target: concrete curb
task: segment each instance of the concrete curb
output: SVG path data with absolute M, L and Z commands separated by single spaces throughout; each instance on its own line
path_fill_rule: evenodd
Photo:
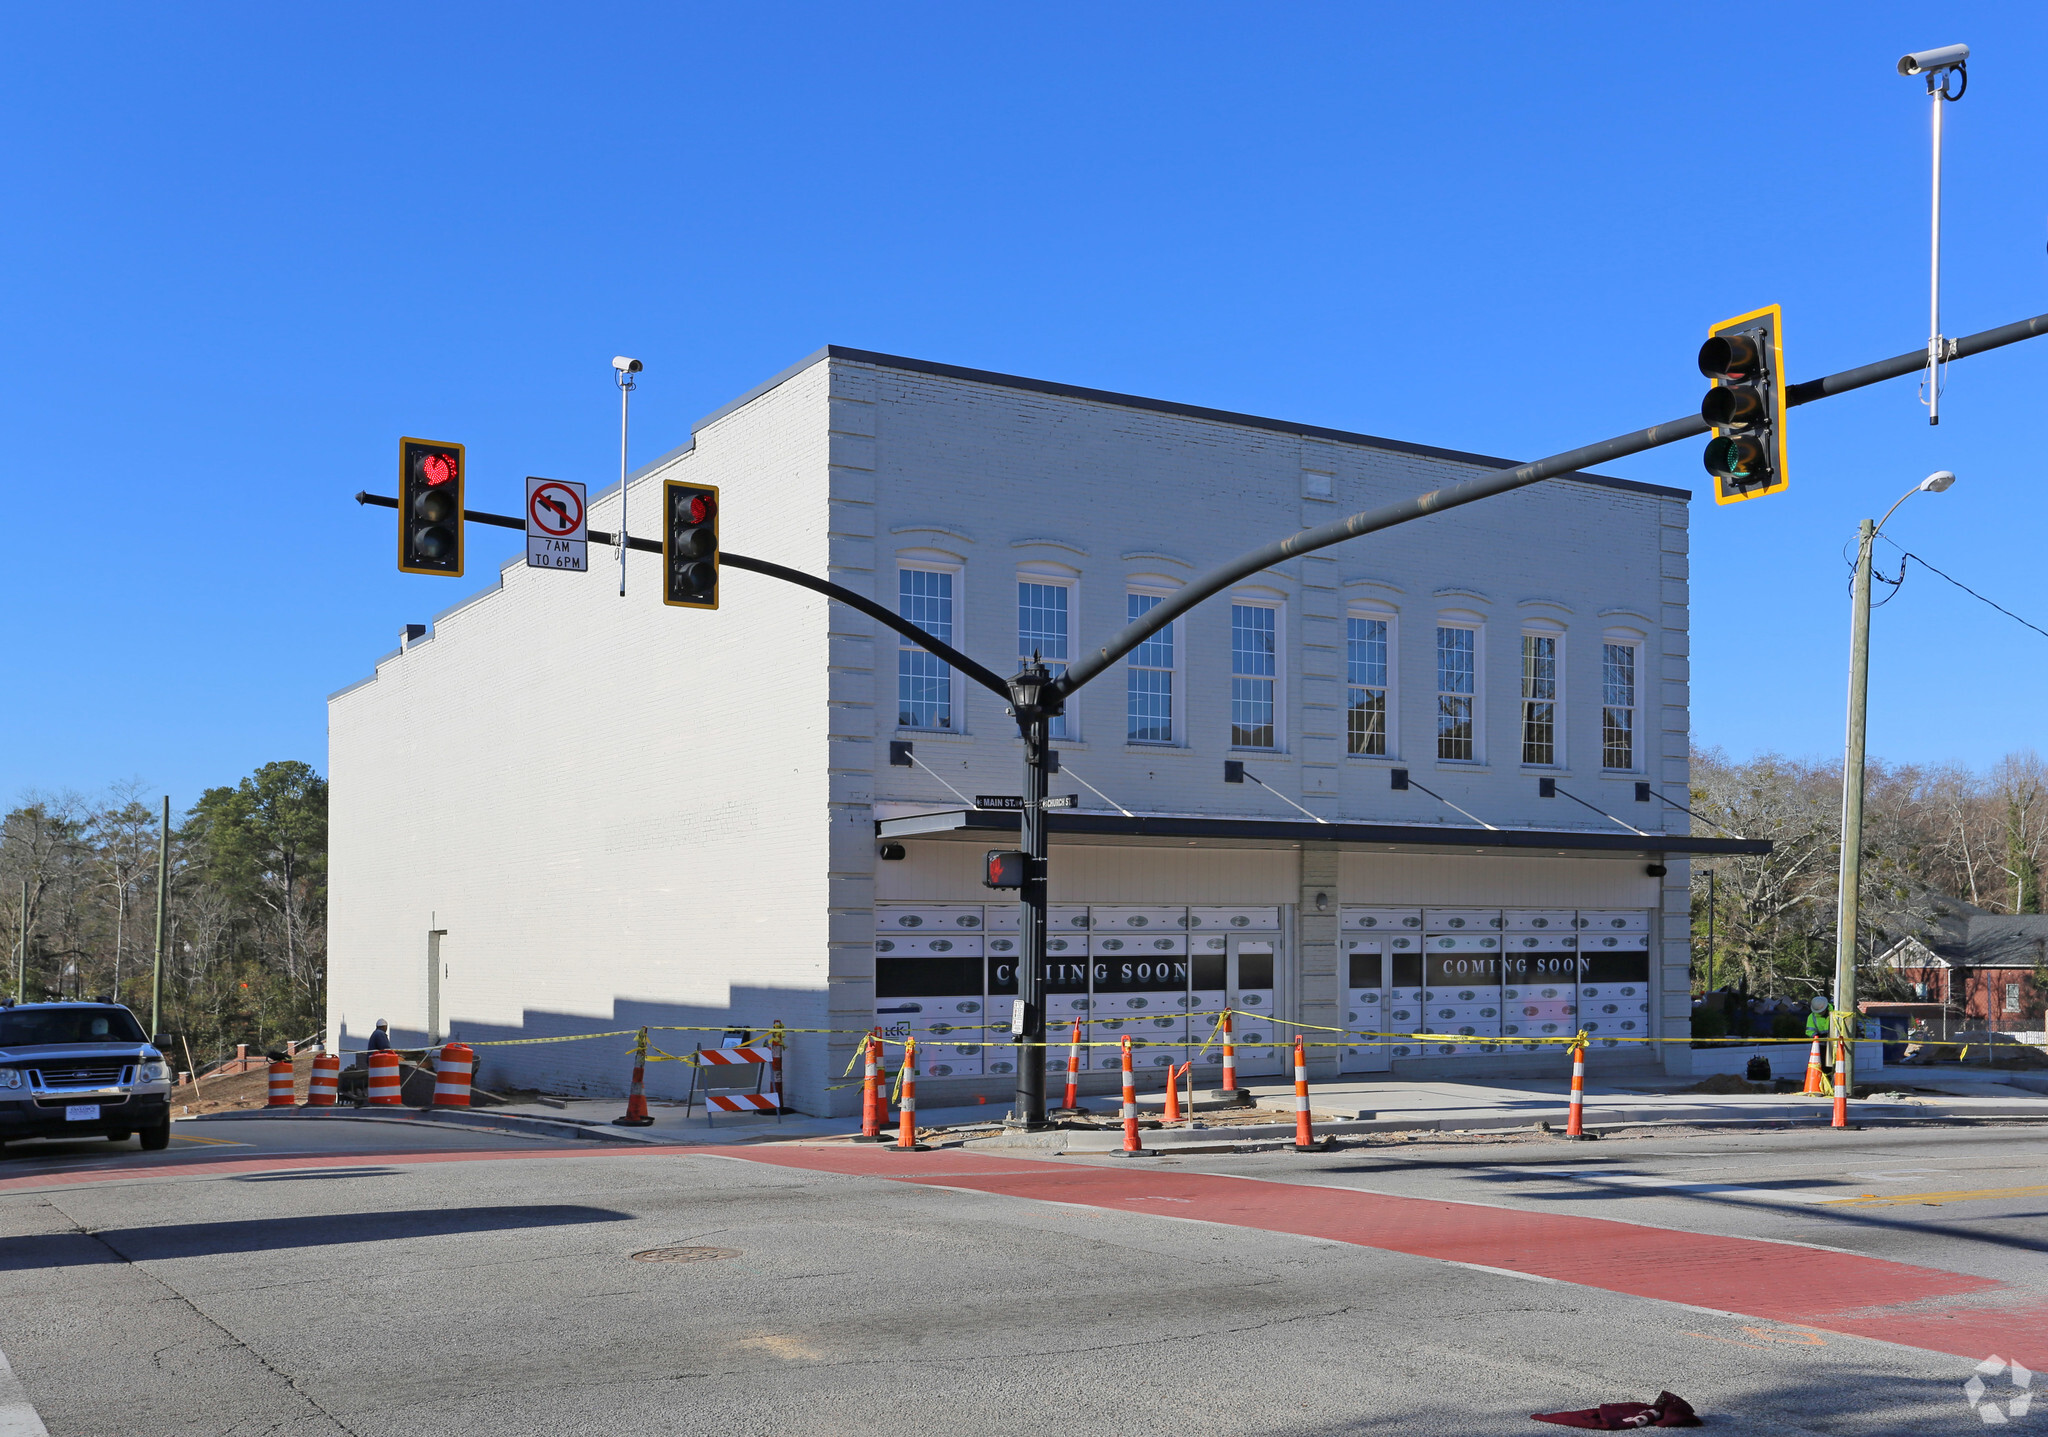
M 218 1112 L 175 1118 L 175 1122 L 270 1120 L 354 1121 L 422 1127 L 452 1127 L 470 1130 L 635 1145 L 675 1146 L 675 1139 L 649 1136 L 571 1119 L 540 1118 L 521 1114 L 492 1115 L 438 1111 L 429 1109 L 408 1109 L 393 1113 L 338 1107 L 332 1108 L 263 1108 Z

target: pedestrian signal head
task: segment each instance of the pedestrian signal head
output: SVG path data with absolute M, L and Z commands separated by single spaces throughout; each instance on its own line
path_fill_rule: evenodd
M 1714 383 L 1700 404 L 1701 419 L 1715 432 L 1703 452 L 1703 463 L 1716 482 L 1716 503 L 1726 504 L 1782 491 L 1787 485 L 1783 431 L 1785 384 L 1779 306 L 1772 306 L 1714 325 L 1698 354 L 1698 370 Z
M 675 606 L 715 609 L 719 606 L 719 491 L 715 487 L 689 484 L 674 480 L 664 482 L 663 575 L 664 603 Z
M 399 512 L 399 569 L 404 572 L 460 577 L 464 571 L 463 538 L 465 447 L 455 444 L 406 438 L 401 440 Z
M 986 868 L 984 886 L 994 889 L 1021 889 L 1024 885 L 1028 855 L 1022 851 L 1006 850 L 989 850 L 985 854 Z

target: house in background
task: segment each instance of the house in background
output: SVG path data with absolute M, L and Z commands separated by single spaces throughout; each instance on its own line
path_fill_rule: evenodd
M 2033 1031 L 2042 1029 L 2048 1000 L 2040 975 L 2048 970 L 2048 914 L 1997 914 L 1959 900 L 1949 899 L 1936 931 L 1925 939 L 1908 937 L 1881 954 L 1879 962 L 1912 988 L 1916 1001 L 1946 1006 L 1970 1027 L 2001 1031 Z

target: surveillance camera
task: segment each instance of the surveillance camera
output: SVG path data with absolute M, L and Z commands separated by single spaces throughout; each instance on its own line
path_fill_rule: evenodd
M 1905 55 L 1897 63 L 1897 72 L 1903 76 L 1912 76 L 1959 67 L 1968 59 L 1969 49 L 1968 45 L 1958 44 Z
M 616 370 L 631 374 L 638 373 L 643 370 L 643 364 L 639 359 L 622 356 L 615 356 L 612 361 L 612 367 Z

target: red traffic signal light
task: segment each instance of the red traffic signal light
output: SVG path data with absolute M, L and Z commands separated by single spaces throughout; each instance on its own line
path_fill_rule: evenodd
M 663 600 L 667 605 L 716 609 L 719 605 L 719 492 L 716 487 L 695 485 L 672 480 L 664 482 L 663 569 Z
M 983 885 L 992 889 L 1020 889 L 1024 886 L 1028 857 L 1025 852 L 1012 850 L 989 850 L 985 855 L 986 869 Z
M 403 438 L 401 442 L 398 545 L 398 566 L 402 572 L 461 577 L 464 568 L 463 535 L 465 447 L 458 444 Z

